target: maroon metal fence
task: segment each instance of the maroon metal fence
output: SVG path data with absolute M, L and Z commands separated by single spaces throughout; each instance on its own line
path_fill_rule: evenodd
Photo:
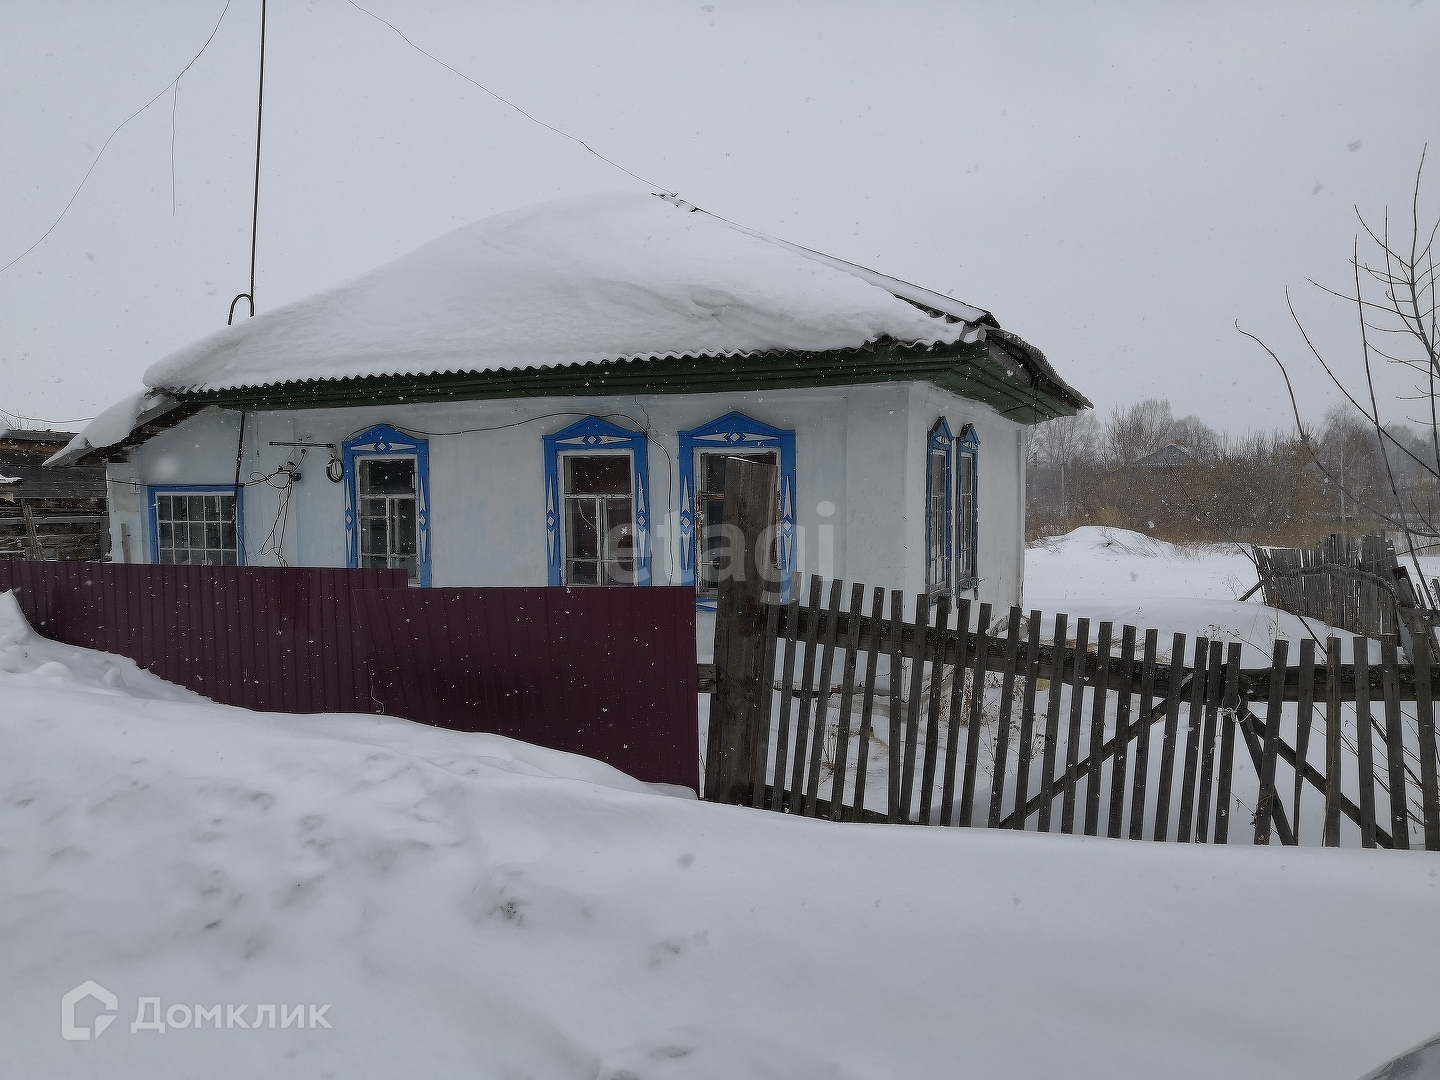
M 27 619 L 38 632 L 53 640 L 127 656 L 154 673 L 221 703 L 277 712 L 382 712 L 457 730 L 494 732 L 549 747 L 598 758 L 642 780 L 698 787 L 697 696 L 693 589 L 656 587 L 629 589 L 481 588 L 409 589 L 403 571 L 0 561 L 0 591 L 14 590 Z
M 360 630 L 368 644 L 372 696 L 381 711 L 460 730 L 485 730 L 597 758 L 637 778 L 698 788 L 697 691 L 693 588 L 648 587 L 631 589 L 489 588 L 366 591 L 354 593 Z
M 38 633 L 64 643 L 125 655 L 166 680 L 185 686 L 221 703 L 277 712 L 373 712 L 364 673 L 363 644 L 356 636 L 350 594 L 357 589 L 406 589 L 404 571 L 301 568 L 166 566 L 128 564 L 0 561 L 0 591 L 14 589 L 22 609 Z

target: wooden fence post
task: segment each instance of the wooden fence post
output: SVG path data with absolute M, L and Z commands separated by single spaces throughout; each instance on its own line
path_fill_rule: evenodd
M 1412 629 L 1412 640 L 1415 644 L 1415 678 L 1417 709 L 1417 732 L 1421 760 L 1422 812 L 1426 851 L 1440 850 L 1440 779 L 1437 775 L 1436 744 L 1434 724 L 1433 691 L 1430 677 L 1434 651 L 1432 631 L 1428 623 L 1417 618 Z
M 760 754 L 756 742 L 762 721 L 763 686 L 773 675 L 763 670 L 766 648 L 763 632 L 765 602 L 779 603 L 778 590 L 769 589 L 769 547 L 776 529 L 778 469 L 774 466 L 738 458 L 726 459 L 724 524 L 739 531 L 740 551 L 732 551 L 729 571 L 719 581 L 714 655 L 715 687 L 710 709 L 705 795 L 708 800 L 738 804 L 747 802 L 754 784 L 753 771 Z
M 1277 798 L 1275 783 L 1277 748 L 1283 704 L 1285 677 L 1288 655 L 1288 642 L 1282 639 L 1274 642 L 1272 653 L 1272 663 L 1262 755 L 1259 770 L 1259 792 L 1256 806 L 1254 840 L 1255 845 L 1268 845 L 1270 841 L 1273 806 Z
M 1326 640 L 1326 694 L 1325 797 L 1324 828 L 1322 846 L 1340 847 L 1341 785 L 1341 737 L 1340 638 L 1331 636 Z

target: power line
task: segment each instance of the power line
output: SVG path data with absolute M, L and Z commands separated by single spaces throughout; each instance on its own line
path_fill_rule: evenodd
M 495 92 L 446 62 L 419 46 L 393 24 L 363 7 L 354 0 L 346 0 L 352 7 L 389 28 L 407 44 L 420 53 L 473 85 L 491 97 L 512 109 L 534 123 L 566 138 L 582 147 L 593 156 L 646 185 L 654 191 L 675 195 L 666 188 L 655 184 L 600 153 L 584 141 L 534 116 L 518 105 Z
M 0 268 L 0 273 L 6 271 L 40 245 L 54 230 L 69 211 L 111 142 L 122 129 L 162 97 L 168 91 L 177 86 L 180 79 L 198 60 L 213 40 L 229 8 L 231 0 L 227 0 L 220 16 L 205 43 L 175 78 L 170 81 L 153 97 L 118 125 L 107 138 L 69 200 L 55 220 L 35 242 Z M 172 156 L 173 152 L 173 138 L 172 134 Z
M 88 422 L 95 417 L 60 419 L 41 418 L 26 416 L 0 409 L 0 417 L 7 421 L 13 421 L 44 424 L 48 426 Z

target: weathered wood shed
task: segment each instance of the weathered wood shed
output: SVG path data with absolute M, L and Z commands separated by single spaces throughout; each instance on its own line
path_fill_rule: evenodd
M 73 433 L 41 429 L 0 429 L 0 559 L 93 561 L 105 558 L 110 548 L 104 466 L 42 467 L 45 460 L 63 447 L 74 437 Z

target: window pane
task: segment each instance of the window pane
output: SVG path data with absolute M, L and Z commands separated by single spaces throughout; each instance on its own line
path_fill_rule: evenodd
M 158 546 L 163 549 L 168 549 L 173 547 L 173 533 L 172 526 L 168 523 L 161 521 L 158 527 Z
M 192 495 L 187 497 L 188 505 L 188 518 L 192 521 L 203 521 L 204 517 L 204 504 L 205 500 L 204 496 L 198 495 Z
M 599 544 L 600 540 L 597 516 L 599 503 L 592 499 L 567 499 L 565 503 L 566 511 L 566 555 L 572 559 L 587 559 L 596 558 L 600 555 Z
M 598 564 L 592 561 L 580 560 L 572 560 L 568 564 L 567 584 L 578 585 L 599 585 L 598 574 Z
M 395 558 L 391 560 L 392 568 L 403 570 L 407 573 L 409 579 L 413 581 L 418 579 L 418 564 L 417 559 L 413 557 L 407 558 Z
M 631 511 L 631 503 L 629 499 L 606 499 L 607 557 L 627 557 L 632 554 L 634 545 L 634 532 Z
M 361 532 L 361 544 L 362 552 L 383 557 L 388 554 L 386 522 L 383 517 L 363 518 Z
M 222 525 L 221 534 L 221 547 L 233 552 L 236 547 L 236 533 L 234 524 L 227 523 Z
M 974 490 L 974 454 L 960 454 L 960 477 L 959 490 L 963 493 L 968 493 Z
M 163 498 L 168 505 L 170 518 L 175 521 L 182 521 L 187 520 L 187 514 L 188 500 L 182 496 L 164 496 Z
M 604 566 L 605 578 L 603 584 L 608 585 L 630 586 L 635 584 L 634 561 L 626 559 L 607 562 Z
M 601 456 L 569 456 L 564 459 L 565 471 L 565 494 L 617 494 L 626 495 L 631 492 L 632 470 L 629 455 L 613 455 Z
M 205 526 L 205 547 L 208 549 L 214 549 L 218 550 L 221 546 L 221 526 L 217 523 L 207 523 Z
M 392 533 L 394 553 L 403 556 L 414 556 L 417 551 L 416 500 L 408 498 L 393 499 L 393 522 Z
M 362 494 L 409 494 L 415 492 L 415 460 L 410 458 L 382 460 L 361 460 L 360 465 L 360 490 Z

